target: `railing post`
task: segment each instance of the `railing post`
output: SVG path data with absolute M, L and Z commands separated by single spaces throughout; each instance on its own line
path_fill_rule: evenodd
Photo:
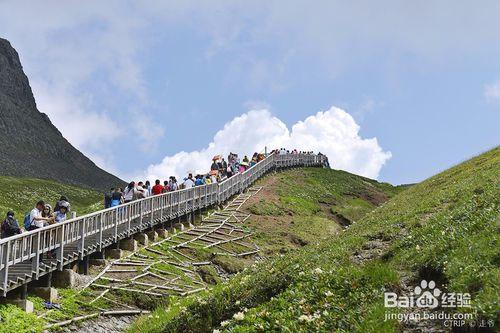
M 126 231 L 127 237 L 130 237 L 131 233 L 131 229 L 132 211 L 132 202 L 128 204 L 127 209 L 127 229 Z
M 7 247 L 5 255 L 4 265 L 3 272 L 3 282 L 2 280 L 3 286 L 3 296 L 6 296 L 8 283 L 8 276 L 9 264 L 8 266 L 11 248 L 11 241 L 10 241 L 8 242 L 7 243 Z
M 114 211 L 115 212 L 114 219 L 114 233 L 113 238 L 115 243 L 118 242 L 118 227 L 120 211 L 123 212 L 123 206 L 121 209 L 118 207 L 116 207 Z
M 140 218 L 139 222 L 140 230 L 142 230 L 143 216 L 143 207 L 144 201 L 140 201 L 139 204 L 139 212 Z
M 160 205 L 160 223 L 163 223 L 164 205 L 166 197 L 166 195 L 165 194 L 161 194 L 159 199 Z
M 64 240 L 65 228 L 65 224 L 62 224 L 61 227 L 61 234 L 59 242 L 61 242 L 56 255 L 59 262 L 58 263 L 58 268 L 61 272 L 64 266 Z
M 35 255 L 34 259 L 32 263 L 32 268 L 35 272 L 35 278 L 38 279 L 40 271 L 39 269 L 40 267 L 40 246 L 41 238 L 40 236 L 41 232 L 38 232 L 34 235 L 36 235 L 36 240 L 35 245 L 36 243 Z
M 103 232 L 102 227 L 103 223 L 104 213 L 101 213 L 100 216 L 98 223 L 99 232 L 98 241 L 98 251 L 101 252 L 102 250 L 102 244 Z
M 150 227 L 152 228 L 154 225 L 154 211 L 153 207 L 154 197 L 149 197 L 149 201 L 150 213 Z
M 80 223 L 80 236 L 81 236 L 79 244 L 79 259 L 82 260 L 83 260 L 84 255 L 85 237 L 86 222 L 86 218 L 83 218 Z

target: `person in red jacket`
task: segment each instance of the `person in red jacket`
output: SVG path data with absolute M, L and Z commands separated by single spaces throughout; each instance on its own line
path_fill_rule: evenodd
M 160 184 L 160 180 L 157 179 L 155 182 L 155 184 L 152 189 L 153 196 L 154 195 L 158 195 L 162 193 L 163 193 L 165 187 Z

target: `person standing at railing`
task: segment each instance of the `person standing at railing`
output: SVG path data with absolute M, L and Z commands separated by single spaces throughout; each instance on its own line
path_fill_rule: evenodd
M 164 186 L 162 186 L 160 181 L 158 178 L 155 182 L 155 184 L 152 188 L 152 194 L 154 195 L 158 195 L 164 192 Z
M 220 169 L 219 168 L 218 164 L 216 160 L 213 160 L 213 164 L 212 162 L 210 170 L 212 171 Z
M 67 207 L 68 212 L 72 211 L 71 210 L 71 206 L 69 201 L 67 197 L 63 195 L 62 195 L 59 200 L 60 201 L 57 201 L 54 207 L 54 211 L 59 210 L 60 207 L 63 202 L 64 204 L 64 202 L 68 204 Z
M 220 167 L 219 173 L 224 177 L 226 176 L 228 164 L 223 157 L 221 163 L 221 169 Z
M 114 191 L 113 192 L 111 198 L 111 203 L 110 207 L 114 207 L 118 206 L 124 202 L 123 193 L 122 189 L 120 188 L 118 188 Z
M 2 222 L 1 229 L 1 238 L 5 238 L 13 236 L 22 233 L 22 229 L 20 227 L 18 222 L 14 217 L 14 212 L 10 210 L 7 214 L 6 219 Z
M 54 222 L 54 215 L 52 211 L 52 206 L 49 204 L 45 204 L 44 208 L 42 212 L 42 217 L 48 218 L 46 225 L 47 224 L 53 224 Z
M 127 203 L 133 201 L 135 198 L 136 191 L 135 188 L 135 182 L 133 181 L 129 183 L 125 189 L 123 194 L 124 198 L 124 202 Z
M 176 178 L 174 176 L 170 176 L 169 179 L 169 191 L 176 191 L 178 188 L 178 186 Z
M 204 185 L 204 183 L 203 176 L 199 175 L 196 175 L 195 180 L 195 186 L 200 186 Z
M 144 187 L 146 191 L 146 197 L 148 197 L 152 195 L 152 188 L 150 184 L 150 181 L 148 180 L 146 180 Z
M 44 217 L 43 218 L 42 213 L 45 207 L 45 202 L 42 200 L 40 200 L 27 216 L 26 215 L 25 220 L 28 218 L 28 230 L 34 230 L 40 228 L 42 228 L 46 223 L 47 225 L 50 218 L 48 217 Z M 26 221 L 25 221 L 25 225 L 26 225 Z
M 147 192 L 144 183 L 141 181 L 139 181 L 137 185 L 135 195 L 134 200 L 137 199 L 142 199 L 147 197 Z
M 188 177 L 184 179 L 183 186 L 183 188 L 191 188 L 195 186 L 195 182 L 191 173 L 189 173 Z
M 112 196 L 115 190 L 114 188 L 111 188 L 110 191 L 105 193 L 104 198 L 104 208 L 106 209 L 111 207 Z
M 54 212 L 54 222 L 57 223 L 63 222 L 65 221 L 67 217 L 68 207 L 68 203 L 62 203 L 62 204 L 59 208 L 59 210 Z

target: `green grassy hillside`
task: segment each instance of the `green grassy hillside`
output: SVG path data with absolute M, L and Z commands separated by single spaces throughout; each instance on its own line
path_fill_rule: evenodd
M 259 186 L 264 186 L 262 190 L 243 207 L 251 216 L 247 224 L 255 233 L 254 239 L 261 248 L 261 254 L 268 256 L 277 253 L 283 253 L 314 242 L 333 237 L 341 231 L 343 226 L 353 223 L 402 190 L 402 186 L 396 187 L 389 184 L 379 182 L 342 171 L 317 168 L 299 168 L 266 176 L 255 184 Z
M 32 209 L 37 201 L 41 199 L 50 204 L 54 205 L 61 195 L 66 195 L 71 202 L 72 210 L 76 212 L 80 215 L 94 211 L 103 207 L 102 199 L 103 195 L 99 192 L 94 190 L 81 188 L 76 186 L 58 183 L 58 182 L 33 178 L 21 178 L 0 176 L 0 218 L 3 219 L 9 210 L 13 210 L 16 214 L 16 218 L 21 222 L 25 213 Z
M 402 329 L 401 324 L 393 320 L 384 321 L 383 291 L 403 293 L 422 279 L 435 280 L 442 291 L 462 293 L 469 292 L 472 296 L 471 308 L 447 309 L 451 312 L 460 311 L 474 314 L 476 319 L 497 321 L 500 273 L 500 254 L 498 240 L 500 224 L 499 199 L 500 147 L 490 151 L 439 174 L 402 192 L 351 225 L 336 237 L 326 237 L 275 259 L 257 264 L 203 294 L 175 301 L 166 309 L 159 309 L 151 316 L 142 318 L 129 330 L 135 332 L 226 332 L 309 332 L 313 331 L 368 332 L 396 332 Z M 319 198 L 313 195 L 303 195 L 324 181 L 308 177 L 298 184 L 294 192 L 278 193 L 277 205 L 263 202 L 254 209 L 260 214 L 279 214 L 283 205 L 290 204 L 294 214 L 307 214 L 320 204 Z M 356 210 L 343 208 L 342 201 L 331 209 L 356 221 Z M 360 210 L 364 209 L 365 203 L 360 203 Z

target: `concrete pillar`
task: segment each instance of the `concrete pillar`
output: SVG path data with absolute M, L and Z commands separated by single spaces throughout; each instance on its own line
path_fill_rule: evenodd
M 141 245 L 148 246 L 149 242 L 148 236 L 144 233 L 136 233 L 138 234 L 134 235 L 134 239 L 140 243 Z
M 107 249 L 106 248 L 105 253 L 106 258 L 115 259 L 120 259 L 122 256 L 122 250 L 120 249 Z M 137 241 L 135 245 L 137 248 Z
M 120 249 L 133 252 L 137 251 L 138 247 L 137 241 L 134 238 L 130 237 L 125 239 L 124 239 L 119 242 L 120 244 Z
M 12 300 L 6 300 L 6 303 L 14 305 L 20 308 L 27 313 L 33 313 L 34 309 L 34 306 L 32 302 L 26 299 L 14 299 Z
M 166 229 L 162 228 L 158 228 L 157 230 L 156 228 L 156 231 L 159 237 L 162 238 L 167 238 L 168 236 L 168 231 Z
M 26 300 L 27 296 L 27 289 L 28 285 L 27 283 L 19 287 L 20 292 L 19 297 L 22 300 Z
M 76 280 L 77 276 L 75 275 L 78 274 L 71 269 L 65 269 L 62 271 L 55 271 L 52 278 L 52 284 L 54 287 L 65 288 L 72 288 L 76 286 Z
M 150 241 L 152 242 L 156 242 L 158 239 L 158 233 L 154 230 L 150 230 L 145 233 Z
M 99 251 L 101 252 L 97 252 L 90 254 L 89 261 L 89 265 L 96 266 L 102 266 L 106 265 L 104 251 Z
M 80 260 L 78 264 L 79 264 L 78 271 L 80 273 L 84 275 L 88 275 L 89 265 L 89 258 L 88 256 L 84 256 L 82 260 Z
M 45 300 L 50 302 L 54 302 L 57 301 L 58 297 L 58 293 L 57 289 L 49 287 L 37 287 L 32 290 L 33 294 Z
M 48 287 L 48 288 L 52 287 L 52 272 L 48 272 L 47 274 L 43 276 L 39 279 L 41 288 L 42 287 Z

